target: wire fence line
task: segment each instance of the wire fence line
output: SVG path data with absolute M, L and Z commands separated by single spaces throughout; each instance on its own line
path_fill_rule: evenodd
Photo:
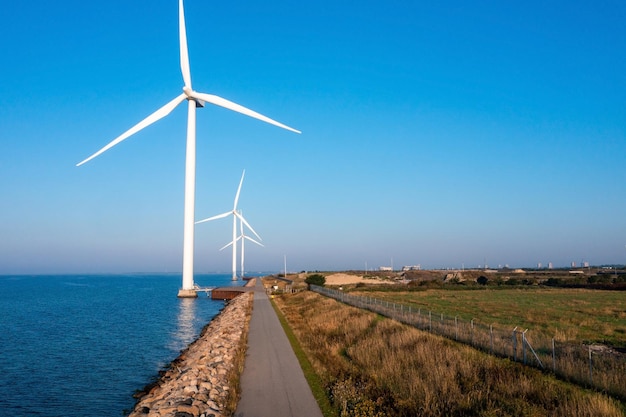
M 475 320 L 462 320 L 458 316 L 452 317 L 425 309 L 421 309 L 368 296 L 354 295 L 330 288 L 311 285 L 310 290 L 350 305 L 368 310 L 411 326 L 467 344 L 491 354 L 551 372 L 564 379 L 587 387 L 591 387 L 626 400 L 626 355 L 602 345 L 566 343 L 540 335 L 533 335 L 532 341 L 528 330 L 517 327 L 507 329 L 489 324 L 481 323 Z

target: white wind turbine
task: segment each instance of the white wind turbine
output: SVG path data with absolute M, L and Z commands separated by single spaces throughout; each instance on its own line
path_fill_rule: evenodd
M 180 60 L 181 70 L 184 83 L 183 92 L 179 95 L 89 157 L 76 165 L 79 166 L 101 154 L 146 127 L 166 116 L 183 101 L 188 100 L 187 142 L 186 147 L 185 185 L 184 213 L 182 289 L 178 292 L 178 297 L 197 296 L 194 289 L 193 268 L 195 204 L 196 139 L 196 107 L 204 107 L 204 103 L 210 103 L 260 120 L 297 133 L 301 132 L 235 103 L 215 95 L 197 92 L 192 89 L 183 4 L 183 0 L 179 0 L 179 26 Z
M 232 280 L 237 280 L 236 269 L 237 245 L 236 246 L 237 236 L 237 218 L 244 224 L 261 240 L 260 236 L 253 229 L 237 209 L 237 205 L 241 189 L 245 174 L 245 170 L 244 170 L 240 181 L 234 201 L 233 209 L 227 212 L 204 219 L 196 222 L 196 224 L 202 223 L 226 217 L 233 214 L 233 237 L 232 242 L 223 247 L 222 250 L 232 244 L 233 248 L 232 263 Z
M 240 218 L 240 235 L 237 237 L 237 241 L 241 240 L 241 249 L 240 264 L 241 278 L 244 279 L 245 277 L 244 259 L 245 257 L 245 241 L 246 239 L 264 248 L 264 245 L 250 237 L 245 234 L 244 225 Z M 220 251 L 234 244 L 234 242 L 231 242 L 221 248 L 220 247 Z M 242 215 L 240 210 L 238 214 Z

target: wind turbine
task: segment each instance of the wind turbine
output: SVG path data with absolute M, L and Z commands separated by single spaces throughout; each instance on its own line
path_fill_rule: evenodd
M 246 239 L 264 248 L 264 245 L 245 234 L 244 226 L 243 221 L 240 220 L 240 235 L 237 237 L 237 241 L 241 240 L 241 249 L 240 264 L 241 278 L 244 279 L 245 277 L 244 261 L 245 255 L 245 241 Z M 230 242 L 221 248 L 220 247 L 220 251 L 234 244 L 234 242 Z M 241 214 L 241 211 L 238 212 Z
M 237 205 L 241 189 L 245 174 L 245 170 L 244 170 L 240 181 L 234 201 L 233 209 L 224 213 L 207 218 L 196 222 L 196 224 L 202 223 L 222 218 L 233 215 L 233 238 L 231 243 L 222 248 L 223 249 L 232 244 L 233 248 L 232 263 L 232 280 L 237 280 L 236 269 L 237 245 L 236 246 L 237 236 L 237 218 L 241 221 L 261 240 L 260 236 L 253 229 L 237 209 Z
M 91 160 L 141 130 L 168 115 L 175 108 L 184 101 L 188 101 L 187 135 L 186 150 L 183 243 L 183 260 L 182 289 L 178 292 L 178 297 L 195 297 L 193 271 L 195 200 L 196 143 L 196 107 L 204 107 L 205 103 L 213 104 L 257 119 L 296 133 L 301 132 L 233 102 L 214 95 L 194 91 L 192 88 L 183 5 L 183 0 L 179 0 L 179 26 L 180 60 L 181 70 L 184 84 L 182 93 L 163 106 L 89 157 L 77 164 L 79 166 Z
M 243 222 L 240 221 L 240 229 L 241 233 L 239 237 L 240 240 L 241 238 L 241 275 L 242 279 L 245 278 L 244 260 L 245 252 L 245 241 L 246 239 L 262 247 L 264 247 L 264 245 L 259 242 L 258 242 L 245 234 Z

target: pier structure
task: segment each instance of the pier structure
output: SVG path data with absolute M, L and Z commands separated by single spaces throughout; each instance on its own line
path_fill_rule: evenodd
M 209 297 L 215 300 L 231 300 L 243 293 L 253 291 L 253 287 L 247 286 L 208 287 L 201 287 L 196 284 L 195 283 L 192 289 L 180 289 L 178 295 L 179 298 L 197 298 L 199 292 L 204 292 Z M 245 285 L 249 285 L 249 281 L 248 283 Z

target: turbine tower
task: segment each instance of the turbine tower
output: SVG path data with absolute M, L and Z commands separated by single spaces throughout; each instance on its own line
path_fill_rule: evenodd
M 196 224 L 202 223 L 226 217 L 233 214 L 233 225 L 232 229 L 233 233 L 233 237 L 231 242 L 219 250 L 221 250 L 232 244 L 232 279 L 233 281 L 237 280 L 236 268 L 237 250 L 236 240 L 238 240 L 237 233 L 237 218 L 244 224 L 260 239 L 260 237 L 249 224 L 237 209 L 238 200 L 239 198 L 241 189 L 245 174 L 245 170 L 244 170 L 240 181 L 234 201 L 233 209 L 224 213 L 207 218 L 196 222 Z
M 245 253 L 245 241 L 246 239 L 264 248 L 264 245 L 248 236 L 245 233 L 243 221 L 240 220 L 240 236 L 237 238 L 241 240 L 241 255 L 240 259 L 241 265 L 241 278 L 244 279 L 245 277 L 244 261 Z M 241 210 L 240 213 L 241 215 Z
M 193 268 L 195 205 L 196 138 L 196 107 L 202 107 L 208 103 L 228 109 L 282 128 L 297 133 L 301 132 L 233 102 L 214 95 L 198 92 L 192 89 L 184 13 L 183 0 L 179 0 L 179 23 L 180 65 L 184 84 L 182 93 L 163 106 L 89 157 L 76 165 L 79 166 L 89 161 L 136 133 L 166 116 L 184 101 L 188 100 L 187 137 L 186 151 L 183 235 L 183 258 L 182 287 L 178 293 L 178 297 L 197 297 L 194 287 Z

